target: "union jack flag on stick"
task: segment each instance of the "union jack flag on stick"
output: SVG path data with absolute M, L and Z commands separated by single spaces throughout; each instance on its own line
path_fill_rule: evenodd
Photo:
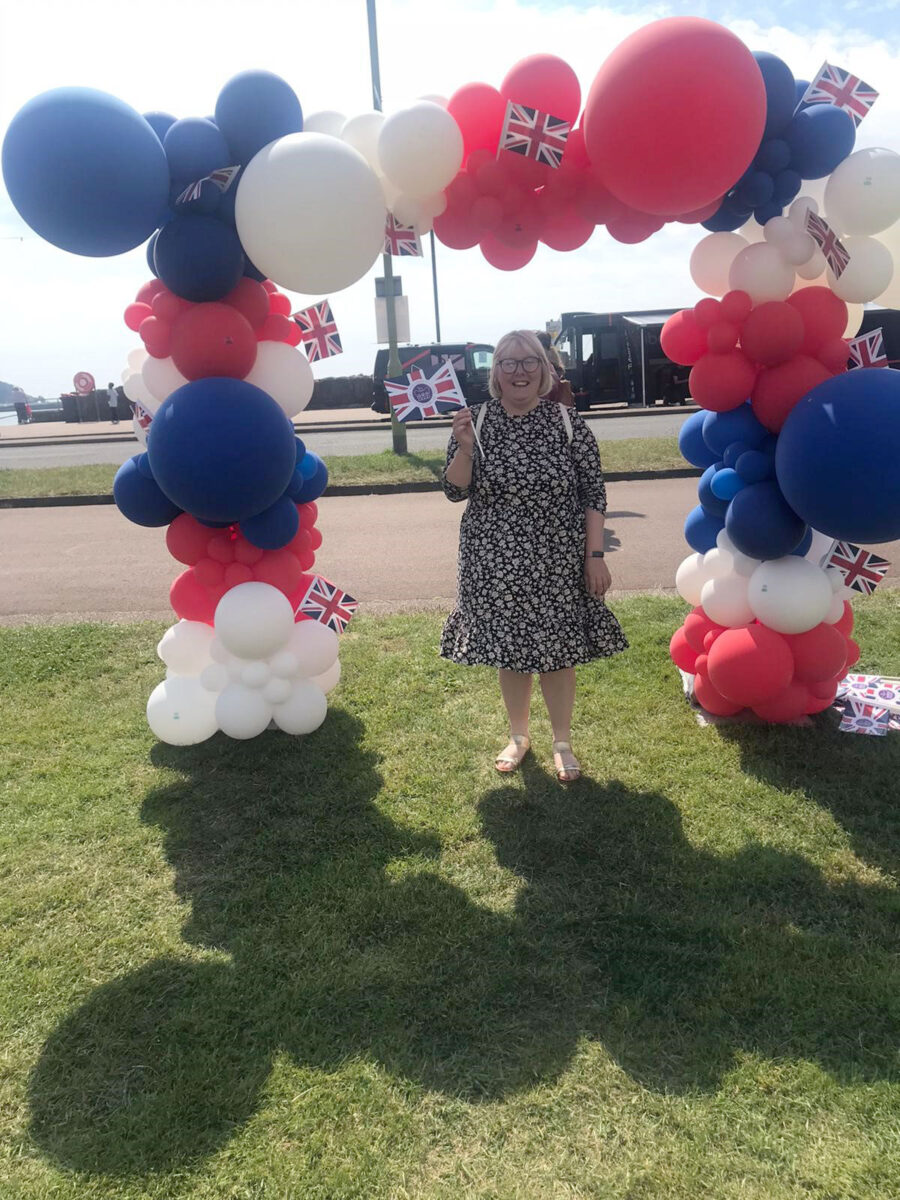
M 316 575 L 311 583 L 299 605 L 298 612 L 327 626 L 339 634 L 343 633 L 358 607 L 358 603 L 354 598 L 320 575 Z
M 880 94 L 858 77 L 843 69 L 832 65 L 826 62 L 808 87 L 801 100 L 800 104 L 828 104 L 839 108 L 850 115 L 857 127 L 863 119 Z
M 844 578 L 845 586 L 867 595 L 872 594 L 887 572 L 890 566 L 888 561 L 849 542 L 839 540 L 826 565 L 835 567 Z
M 839 278 L 849 263 L 850 256 L 836 234 L 822 217 L 808 209 L 806 216 L 806 229 L 820 248 L 835 277 Z
M 450 362 L 443 362 L 430 376 L 416 366 L 407 374 L 396 378 L 386 378 L 384 382 L 389 401 L 400 422 L 422 419 L 466 407 L 465 398 L 454 370 Z
M 189 185 L 176 199 L 176 204 L 187 203 L 199 199 L 202 192 L 202 186 L 204 182 L 211 182 L 224 194 L 229 189 L 239 173 L 241 168 L 236 165 L 215 170 L 208 175 Z
M 414 226 L 406 226 L 397 222 L 392 213 L 388 213 L 386 222 L 384 252 L 393 256 L 423 256 L 423 253 L 419 236 Z
M 878 367 L 888 367 L 888 360 L 883 345 L 883 331 L 881 327 L 866 334 L 850 340 L 848 344 L 849 356 L 852 363 L 850 370 L 861 368 Z
M 553 168 L 559 168 L 571 127 L 570 123 L 540 110 L 509 101 L 501 134 L 499 149 L 518 154 Z
M 342 343 L 328 299 L 293 314 L 292 318 L 300 329 L 303 346 L 308 358 L 312 362 L 342 353 Z

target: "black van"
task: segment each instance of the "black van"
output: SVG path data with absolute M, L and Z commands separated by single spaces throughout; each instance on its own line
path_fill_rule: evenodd
M 470 405 L 482 402 L 488 398 L 488 384 L 493 351 L 493 345 L 479 343 L 434 343 L 426 345 L 403 346 L 398 349 L 402 372 L 405 373 L 415 366 L 430 374 L 449 358 L 467 401 Z M 384 348 L 377 351 L 373 374 L 373 401 L 371 407 L 375 412 L 387 414 L 390 410 L 383 382 L 387 372 L 389 350 Z

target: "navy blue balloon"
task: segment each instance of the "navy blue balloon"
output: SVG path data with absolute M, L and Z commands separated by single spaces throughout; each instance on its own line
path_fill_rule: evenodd
M 217 99 L 215 113 L 217 125 L 227 140 L 232 152 L 232 161 L 244 165 L 264 146 L 279 138 L 303 130 L 303 120 L 300 102 L 290 85 L 278 76 L 263 70 L 248 70 L 234 77 L 224 86 Z
M 267 278 L 266 274 L 258 269 L 249 258 L 245 256 L 243 275 L 258 282 L 262 282 Z
M 747 443 L 739 441 L 729 443 L 722 457 L 725 467 L 734 468 L 739 457 L 750 449 Z
M 775 482 L 762 482 L 748 485 L 736 494 L 728 509 L 725 524 L 729 537 L 740 552 L 750 557 L 765 560 L 786 556 L 799 544 L 806 532 L 806 522 L 790 508 Z
M 148 241 L 146 247 L 146 259 L 148 267 L 153 275 L 157 276 L 155 261 L 155 248 L 158 232 L 157 230 Z
M 795 103 L 798 108 L 801 104 L 802 99 L 806 92 L 809 86 L 809 81 L 801 79 L 795 79 Z
M 774 55 L 767 52 L 755 52 L 754 56 L 762 74 L 766 92 L 767 108 L 765 130 L 765 136 L 777 135 L 790 122 L 795 106 L 795 82 L 791 71 L 783 61 Z
M 295 498 L 297 503 L 308 503 L 315 500 L 325 491 L 328 481 L 328 472 L 324 462 L 316 456 L 317 460 L 316 473 L 310 478 L 305 480 L 304 485 Z
M 144 119 L 151 127 L 161 142 L 162 142 L 168 129 L 176 122 L 177 118 L 170 114 L 159 111 L 155 111 L 142 114 Z
M 766 222 L 776 216 L 782 216 L 783 206 L 774 199 L 766 204 L 759 207 L 754 210 L 754 217 L 759 225 L 764 226 Z
M 802 180 L 800 174 L 792 168 L 786 168 L 775 175 L 775 187 L 774 200 L 782 206 L 789 204 L 800 192 L 802 185 Z
M 54 245 L 80 255 L 101 257 L 120 254 L 144 243 L 162 221 L 166 210 L 169 182 L 167 162 L 160 141 L 146 120 L 127 104 L 103 92 L 84 88 L 60 88 L 38 95 L 22 107 L 11 122 L 3 141 L 2 166 L 4 181 L 15 209 L 38 235 Z
M 774 459 L 768 455 L 758 450 L 749 450 L 740 456 L 734 464 L 735 469 L 746 483 L 758 483 L 775 477 Z
M 851 116 L 833 105 L 816 104 L 797 113 L 785 132 L 785 138 L 791 149 L 791 167 L 805 179 L 821 178 L 830 174 L 853 150 L 856 128 Z
M 715 547 L 718 535 L 725 526 L 725 522 L 720 518 L 706 511 L 702 505 L 698 505 L 688 515 L 685 521 L 684 530 L 685 539 L 694 551 L 702 554 Z
M 708 412 L 703 414 L 703 439 L 706 445 L 721 458 L 731 443 L 739 441 L 745 443 L 748 448 L 757 448 L 768 435 L 768 431 L 757 419 L 749 403 L 744 403 L 736 408 L 725 412 Z
M 851 371 L 834 377 L 817 386 L 792 409 L 777 440 L 776 465 L 779 483 L 789 503 L 812 527 L 833 538 L 864 544 L 900 539 L 900 372 L 890 369 Z
M 217 169 L 231 165 L 231 152 L 225 138 L 214 123 L 204 118 L 185 118 L 174 122 L 166 132 L 163 143 L 173 179 L 189 182 L 196 181 Z
M 295 470 L 287 486 L 285 495 L 297 503 L 299 497 L 305 489 L 307 481 L 298 466 Z
M 289 497 L 283 496 L 259 515 L 240 521 L 240 530 L 252 544 L 263 550 L 277 550 L 288 544 L 295 536 L 299 527 L 299 519 L 296 505 Z
M 703 469 L 718 461 L 719 456 L 708 447 L 703 438 L 703 423 L 706 415 L 705 411 L 700 411 L 690 415 L 683 423 L 679 431 L 678 444 L 681 455 L 694 466 Z
M 136 524 L 147 527 L 158 527 L 170 524 L 182 511 L 180 507 L 172 502 L 162 491 L 152 476 L 148 476 L 140 467 L 139 462 L 145 455 L 135 455 L 124 463 L 116 473 L 113 484 L 113 494 L 116 505 L 126 518 Z
M 233 523 L 258 515 L 275 503 L 283 494 L 296 468 L 294 427 L 276 402 L 265 392 L 248 383 L 231 378 L 211 377 L 191 382 L 172 392 L 156 413 L 148 435 L 148 453 L 156 481 L 173 502 L 202 521 Z
M 219 192 L 219 201 L 216 213 L 217 218 L 232 227 L 236 227 L 235 210 L 235 205 L 238 188 L 243 171 L 241 171 L 224 193 Z
M 296 461 L 298 465 L 306 454 L 306 445 L 300 437 L 295 436 L 296 456 Z
M 738 197 L 748 208 L 755 209 L 771 201 L 774 194 L 774 180 L 769 173 L 757 170 L 752 173 L 749 178 L 740 185 L 738 191 Z
M 791 552 L 794 556 L 804 557 L 808 552 L 811 547 L 813 538 L 813 532 L 811 528 L 807 528 L 807 531 L 799 545 Z
M 182 180 L 173 182 L 170 192 L 170 206 L 175 214 L 217 215 L 223 197 L 219 189 L 211 180 L 195 181 L 200 183 L 199 194 L 194 197 L 192 188 L 188 198 L 182 198 L 188 189 Z
M 717 462 L 706 469 L 698 482 L 698 497 L 701 505 L 709 514 L 724 518 L 728 508 L 728 501 L 717 496 L 712 487 L 714 477 L 723 467 L 722 462 Z
M 788 144 L 781 138 L 770 138 L 763 141 L 753 163 L 755 168 L 774 176 L 789 166 L 791 158 L 791 153 Z
M 751 214 L 752 210 L 747 210 L 745 215 L 726 204 L 724 199 L 718 210 L 709 218 L 701 223 L 703 228 L 711 232 L 725 232 L 737 230 L 744 224 Z
M 236 232 L 213 217 L 186 214 L 177 216 L 160 230 L 155 249 L 155 262 L 158 275 L 165 285 L 178 296 L 193 302 L 215 301 L 225 296 L 236 286 L 244 271 L 244 254 Z

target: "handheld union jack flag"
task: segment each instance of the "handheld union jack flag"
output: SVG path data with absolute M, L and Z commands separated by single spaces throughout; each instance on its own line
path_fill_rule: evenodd
M 835 567 L 844 578 L 845 586 L 865 594 L 872 594 L 887 572 L 890 566 L 889 562 L 851 543 L 839 540 L 826 565 Z
M 386 222 L 384 252 L 393 256 L 423 256 L 421 244 L 418 234 L 414 226 L 406 226 L 397 222 L 392 213 L 388 213 Z
M 861 368 L 878 367 L 888 367 L 888 359 L 884 352 L 882 327 L 850 340 L 848 344 L 849 357 L 853 361 L 850 370 Z
M 176 204 L 183 204 L 199 199 L 202 192 L 202 186 L 204 182 L 211 182 L 224 194 L 230 187 L 241 170 L 240 166 L 230 166 L 218 169 L 191 184 L 180 193 L 176 200 Z
M 857 127 L 867 114 L 880 94 L 859 78 L 847 71 L 826 62 L 808 87 L 801 100 L 800 104 L 828 104 L 839 108 L 849 114 Z
M 338 634 L 343 633 L 358 607 L 358 603 L 354 598 L 320 575 L 316 575 L 301 601 L 297 611 L 325 625 Z
M 849 254 L 837 236 L 825 220 L 817 214 L 808 209 L 806 216 L 806 229 L 820 248 L 828 264 L 836 278 L 840 277 L 850 261 Z
M 451 362 L 443 362 L 430 376 L 416 366 L 406 375 L 394 378 L 386 378 L 384 382 L 389 401 L 400 422 L 425 418 L 465 407 L 466 402 Z
M 153 414 L 141 401 L 131 401 L 130 406 L 132 410 L 134 420 L 136 420 L 140 429 L 144 432 L 145 438 L 153 419 Z
M 890 722 L 890 715 L 887 709 L 858 701 L 848 700 L 839 729 L 843 732 L 849 732 L 874 736 L 883 736 L 887 733 Z
M 300 329 L 303 346 L 308 358 L 312 362 L 342 353 L 342 343 L 328 299 L 293 314 L 292 318 Z
M 559 168 L 571 127 L 570 123 L 540 110 L 509 101 L 501 134 L 499 149 L 512 152 L 554 168 Z

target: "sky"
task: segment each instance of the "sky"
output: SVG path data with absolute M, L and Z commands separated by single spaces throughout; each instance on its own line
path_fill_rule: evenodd
M 0 4 L 0 137 L 21 105 L 44 90 L 69 84 L 108 90 L 140 111 L 163 110 L 181 117 L 211 114 L 218 92 L 231 76 L 250 67 L 274 71 L 293 85 L 305 112 L 334 108 L 350 116 L 372 108 L 365 0 L 254 0 L 157 0 L 151 7 L 104 0 L 33 0 L 27 5 Z M 724 0 L 698 0 L 692 5 L 556 3 L 551 0 L 379 0 L 377 16 L 383 102 L 387 113 L 423 95 L 449 95 L 464 83 L 479 80 L 498 86 L 510 66 L 534 52 L 556 53 L 574 67 L 585 95 L 609 51 L 635 30 L 660 16 L 699 15 L 725 23 L 752 50 L 768 50 L 784 58 L 797 77 L 811 78 L 825 59 L 853 70 L 882 93 L 860 128 L 856 145 L 900 148 L 900 1 L 763 0 L 752 6 Z M 0 379 L 47 398 L 71 389 L 75 372 L 89 370 L 100 383 L 120 379 L 129 351 L 141 343 L 123 324 L 122 313 L 148 275 L 143 247 L 114 258 L 86 259 L 52 247 L 28 230 L 0 185 Z M 599 229 L 584 247 L 566 255 L 541 246 L 529 266 L 514 273 L 495 271 L 476 249 L 456 252 L 436 244 L 442 341 L 493 342 L 510 327 L 539 328 L 565 310 L 609 311 L 679 307 L 700 298 L 687 270 L 691 250 L 705 231 L 673 224 L 638 246 L 622 246 Z M 381 258 L 363 280 L 329 297 L 343 338 L 344 354 L 313 366 L 316 377 L 371 372 L 376 350 L 373 278 L 382 273 Z M 427 238 L 425 258 L 393 260 L 409 301 L 412 342 L 429 342 L 436 334 Z M 320 298 L 290 294 L 297 308 Z

